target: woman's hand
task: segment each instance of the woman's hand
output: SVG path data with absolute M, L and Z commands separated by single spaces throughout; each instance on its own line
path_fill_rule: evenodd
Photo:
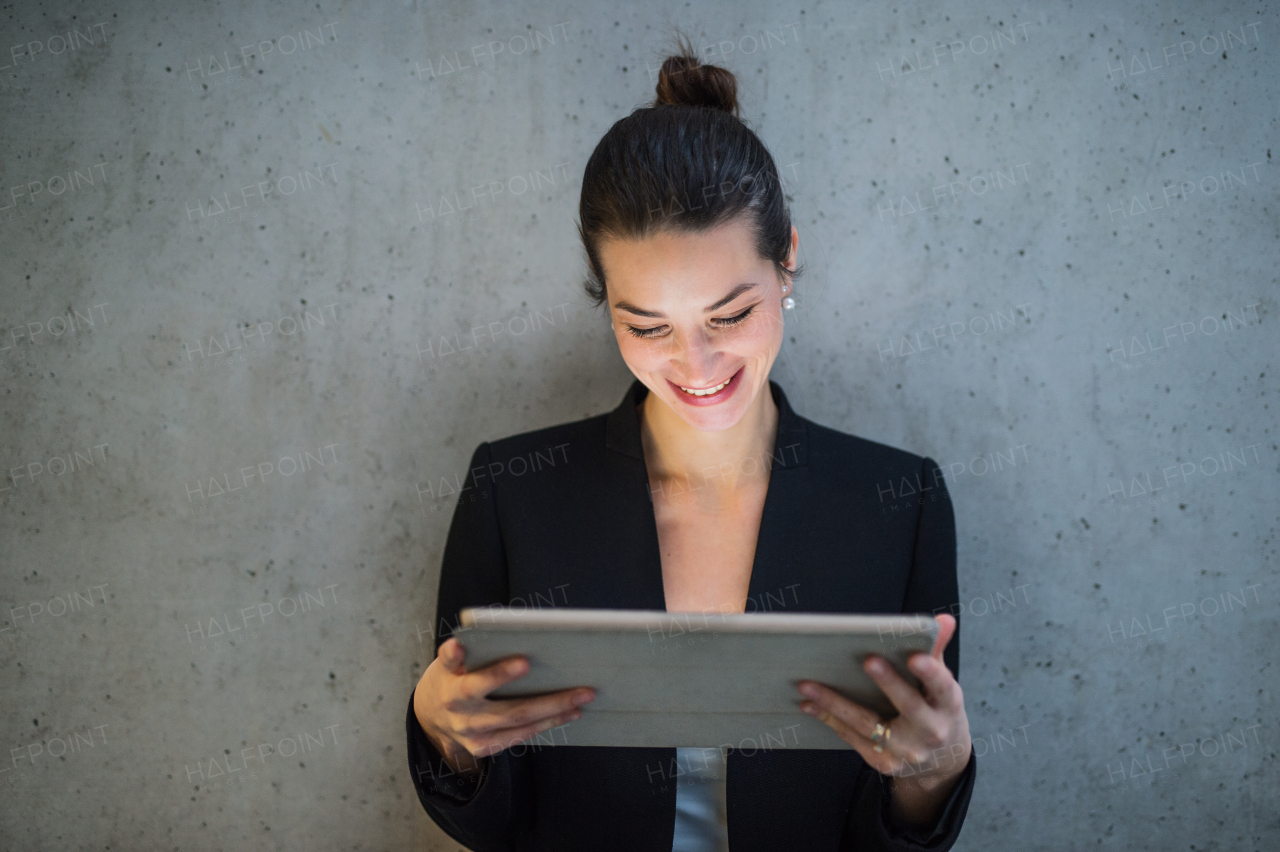
M 464 775 L 479 772 L 478 758 L 496 754 L 542 732 L 580 718 L 580 706 L 595 699 L 591 688 L 575 688 L 531 698 L 489 700 L 486 696 L 495 689 L 528 673 L 529 664 L 524 656 L 510 657 L 469 673 L 465 667 L 465 649 L 452 637 L 441 644 L 437 657 L 426 669 L 416 687 L 413 698 L 414 712 L 421 727 L 452 769 Z
M 939 632 L 930 654 L 917 653 L 911 656 L 907 667 L 921 681 L 922 689 L 913 688 L 880 655 L 869 655 L 864 661 L 864 668 L 901 714 L 886 724 L 878 714 L 847 699 L 822 684 L 806 680 L 798 684 L 799 691 L 812 700 L 801 702 L 801 709 L 823 721 L 856 750 L 872 768 L 894 780 L 892 810 L 901 821 L 918 824 L 931 824 L 970 760 L 972 745 L 962 690 L 942 659 L 942 652 L 954 634 L 957 622 L 951 615 L 938 615 Z

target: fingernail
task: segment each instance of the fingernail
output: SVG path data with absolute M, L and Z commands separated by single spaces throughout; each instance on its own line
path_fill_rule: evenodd
M 806 696 L 810 698 L 818 698 L 818 690 L 811 684 L 806 684 L 799 686 L 799 691 Z
M 868 670 L 874 673 L 884 673 L 886 669 L 883 661 L 877 658 L 874 658 L 868 661 L 867 666 Z
M 572 698 L 574 705 L 581 706 L 594 700 L 594 695 L 587 693 L 580 693 Z
M 806 704 L 801 706 L 802 711 L 809 715 L 813 716 L 817 716 L 817 711 L 815 707 L 811 705 Z

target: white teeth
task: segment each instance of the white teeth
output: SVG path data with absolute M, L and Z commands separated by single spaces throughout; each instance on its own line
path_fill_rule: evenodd
M 715 387 L 702 390 L 693 390 L 680 386 L 683 391 L 691 395 L 698 396 L 704 396 L 713 394 L 724 388 L 732 379 L 731 377 Z

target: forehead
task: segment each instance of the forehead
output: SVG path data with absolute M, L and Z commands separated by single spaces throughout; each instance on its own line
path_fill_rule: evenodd
M 757 254 L 750 225 L 740 217 L 709 230 L 693 233 L 664 229 L 642 239 L 611 239 L 600 242 L 599 253 L 611 302 L 624 298 L 628 301 L 687 298 L 697 301 L 711 301 L 723 294 L 719 292 L 736 283 L 761 278 L 761 272 L 771 268 L 770 264 Z

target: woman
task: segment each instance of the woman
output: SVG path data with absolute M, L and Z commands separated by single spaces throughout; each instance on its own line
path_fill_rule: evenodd
M 569 606 L 701 612 L 747 611 L 747 604 L 780 597 L 807 612 L 938 612 L 955 606 L 957 591 L 953 514 L 941 474 L 934 461 L 822 427 L 793 412 L 781 388 L 767 378 L 783 338 L 783 312 L 792 307 L 798 243 L 771 155 L 737 117 L 736 81 L 725 69 L 700 65 L 688 48 L 663 64 L 654 105 L 617 122 L 600 142 L 584 170 L 579 227 L 590 269 L 587 290 L 599 304 L 607 301 L 621 355 L 637 379 L 614 412 L 478 445 L 446 541 L 437 607 L 437 655 L 415 688 L 406 718 L 411 774 L 424 808 L 449 835 L 473 849 L 667 849 L 864 850 L 948 849 L 959 834 L 976 771 L 958 673 L 957 621 L 943 614 L 933 653 L 914 655 L 909 666 L 923 686 L 916 690 L 873 655 L 864 666 L 900 711 L 889 723 L 816 682 L 800 681 L 797 704 L 832 728 L 852 749 L 715 750 L 571 747 L 573 724 L 594 697 L 589 685 L 535 698 L 489 701 L 486 694 L 528 672 L 523 656 L 468 672 L 464 651 L 450 635 L 462 607 L 549 598 Z M 920 496 L 888 503 L 906 480 Z

